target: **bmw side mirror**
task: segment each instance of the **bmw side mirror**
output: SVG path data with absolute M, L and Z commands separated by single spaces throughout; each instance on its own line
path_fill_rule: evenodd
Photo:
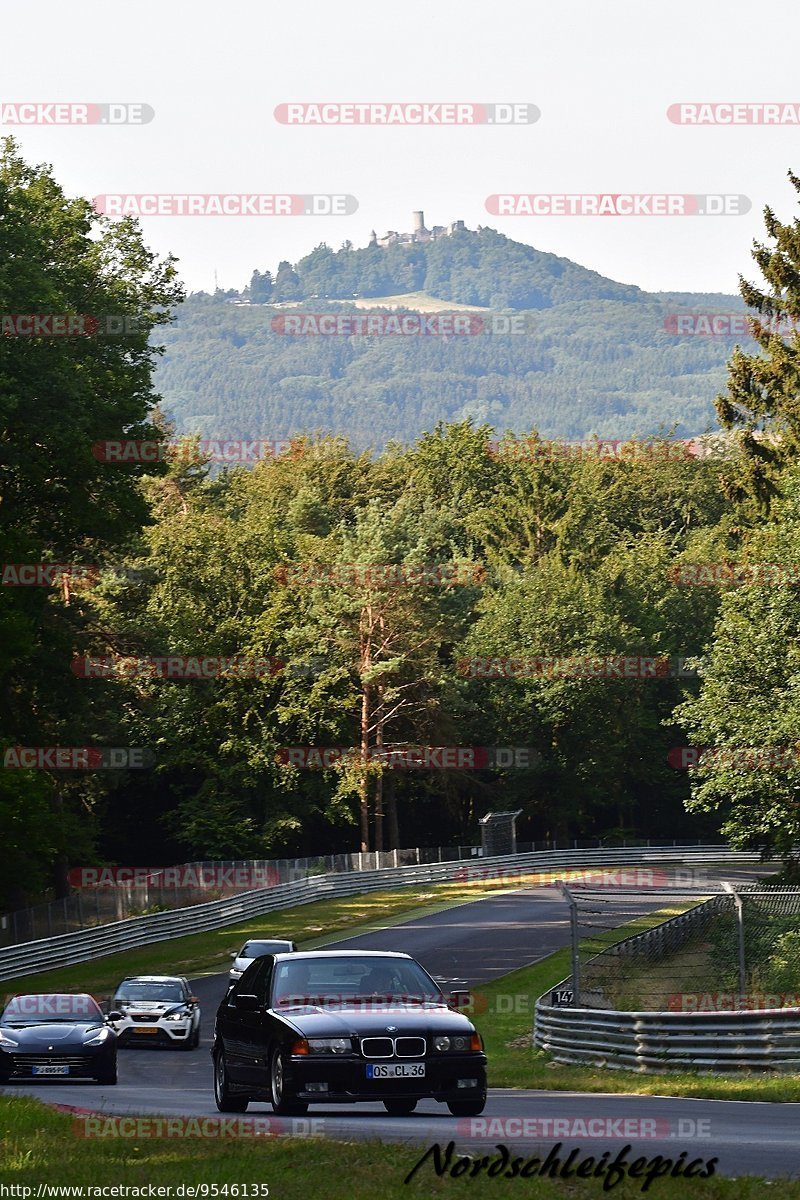
M 233 1000 L 235 1007 L 247 1011 L 257 1011 L 261 1006 L 258 996 L 251 994 L 245 994 L 239 993 Z
M 460 989 L 451 992 L 447 1002 L 447 1007 L 453 1010 L 459 1011 L 464 1009 L 468 1009 L 471 1005 L 472 999 L 470 991 L 465 989 Z
M 115 1010 L 107 1013 L 107 1021 L 112 1022 L 124 1019 L 123 1014 L 120 1012 Z

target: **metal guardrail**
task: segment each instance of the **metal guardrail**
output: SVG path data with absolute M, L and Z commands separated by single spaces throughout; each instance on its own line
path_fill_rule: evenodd
M 682 1069 L 732 1073 L 751 1070 L 800 1071 L 800 1008 L 699 1012 L 641 1011 L 552 1005 L 549 1001 L 553 991 L 569 991 L 572 982 L 570 976 L 536 1001 L 533 1044 L 552 1055 L 556 1061 L 651 1073 Z M 715 896 L 706 902 L 643 933 L 609 947 L 608 953 L 623 957 L 639 955 L 648 944 L 670 948 L 708 921 L 708 916 L 730 902 L 730 896 Z
M 758 1011 L 687 1013 L 655 1012 L 632 1012 L 552 1007 L 538 1002 L 536 1008 L 534 1044 L 552 1054 L 556 1061 L 654 1073 L 682 1068 L 726 1072 L 753 1070 L 800 1071 L 800 1007 Z
M 726 850 L 719 847 L 676 847 L 669 851 L 643 847 L 611 850 L 547 851 L 479 859 L 480 867 L 459 860 L 335 875 L 320 875 L 182 909 L 140 917 L 0 949 L 0 981 L 81 962 L 178 937 L 213 930 L 273 912 L 321 899 L 354 895 L 373 890 L 403 887 L 416 884 L 494 878 L 519 884 L 523 873 L 547 872 L 550 878 L 561 870 L 640 865 L 726 862 L 759 863 L 758 853 Z
M 224 860 L 187 862 L 168 867 L 74 867 L 70 872 L 71 895 L 0 914 L 0 947 L 46 938 L 163 911 L 188 907 L 316 875 L 466 860 L 473 861 L 484 857 L 483 846 L 451 846 L 399 848 L 383 852 L 345 852 L 323 856 L 261 860 Z M 515 853 L 533 853 L 559 850 L 628 849 L 627 841 L 604 847 L 601 839 L 571 839 L 559 846 L 555 841 L 518 842 Z M 673 849 L 678 840 L 634 842 L 637 847 Z

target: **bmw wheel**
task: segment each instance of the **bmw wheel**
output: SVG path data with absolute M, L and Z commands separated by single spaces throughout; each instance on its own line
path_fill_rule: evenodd
M 233 1112 L 242 1113 L 246 1111 L 249 1103 L 249 1098 L 245 1096 L 234 1095 L 230 1092 L 224 1053 L 221 1047 L 217 1052 L 214 1059 L 214 1093 L 216 1106 L 220 1112 Z
M 302 1116 L 307 1112 L 308 1104 L 298 1100 L 290 1093 L 287 1087 L 280 1049 L 276 1048 L 273 1052 L 270 1065 L 270 1091 L 273 1110 L 277 1115 Z

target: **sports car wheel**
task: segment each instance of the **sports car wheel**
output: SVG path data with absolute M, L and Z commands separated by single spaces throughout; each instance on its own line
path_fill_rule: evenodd
M 482 1113 L 485 1107 L 486 1099 L 485 1095 L 478 1099 L 448 1101 L 447 1106 L 450 1112 L 453 1116 L 464 1117 L 478 1116 Z
M 96 1079 L 99 1084 L 106 1085 L 116 1085 L 118 1080 L 117 1071 L 117 1063 L 115 1059 L 110 1069 L 97 1075 Z
M 220 1049 L 214 1057 L 214 1093 L 216 1105 L 219 1111 L 243 1113 L 247 1110 L 249 1098 L 245 1096 L 232 1095 L 229 1089 L 229 1084 L 225 1062 L 224 1052 Z
M 417 1100 L 413 1099 L 399 1098 L 393 1099 L 385 1099 L 383 1102 L 388 1114 L 392 1116 L 401 1116 L 410 1115 L 415 1109 L 417 1105 Z
M 274 1049 L 270 1065 L 270 1091 L 273 1110 L 277 1115 L 302 1116 L 307 1112 L 308 1104 L 297 1099 L 289 1093 L 286 1085 L 283 1065 L 279 1049 Z
M 198 1025 L 196 1029 L 193 1029 L 189 1036 L 182 1045 L 184 1050 L 192 1050 L 198 1047 L 200 1039 L 200 1030 Z

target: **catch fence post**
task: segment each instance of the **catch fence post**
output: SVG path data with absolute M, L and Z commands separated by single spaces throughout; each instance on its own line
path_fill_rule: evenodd
M 570 907 L 571 950 L 572 966 L 572 976 L 573 1006 L 579 1006 L 580 978 L 579 941 L 577 903 L 575 898 L 568 887 L 562 881 L 558 881 L 558 886 Z
M 737 927 L 737 944 L 738 960 L 739 992 L 742 996 L 746 989 L 746 962 L 744 928 L 743 900 L 732 884 L 723 881 L 723 887 L 725 891 L 732 895 L 736 909 Z

